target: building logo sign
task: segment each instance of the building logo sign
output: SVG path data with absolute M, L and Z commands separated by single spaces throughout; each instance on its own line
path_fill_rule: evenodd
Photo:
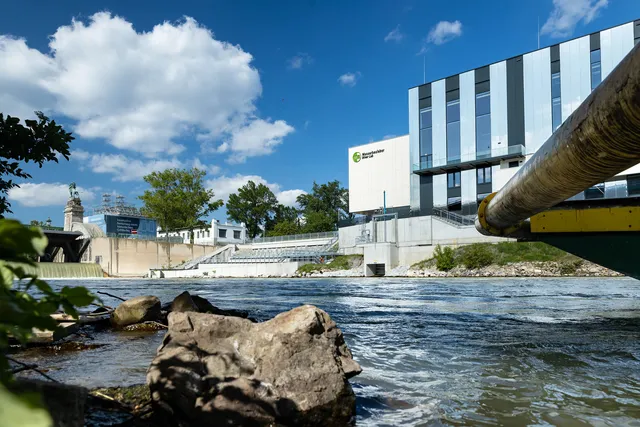
M 375 150 L 368 152 L 355 152 L 352 157 L 353 161 L 357 163 L 364 159 L 373 158 L 376 154 L 380 154 L 384 152 L 386 150 L 384 149 L 377 149 L 379 150 Z

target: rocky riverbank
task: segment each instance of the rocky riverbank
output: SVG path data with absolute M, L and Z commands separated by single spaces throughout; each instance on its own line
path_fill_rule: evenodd
M 311 305 L 303 305 L 277 315 L 269 320 L 258 322 L 245 311 L 219 309 L 204 298 L 184 292 L 164 306 L 157 297 L 149 295 L 132 298 L 122 302 L 113 312 L 110 323 L 114 334 L 158 324 L 168 331 L 149 366 L 146 384 L 132 387 L 87 389 L 80 387 L 20 378 L 21 389 L 40 392 L 56 426 L 102 425 L 175 426 L 225 425 L 234 426 L 256 425 L 309 426 L 342 426 L 352 424 L 355 419 L 355 395 L 348 380 L 362 371 L 359 364 L 355 362 L 340 330 L 327 312 Z
M 462 266 L 457 266 L 448 271 L 439 271 L 435 267 L 419 268 L 407 266 L 399 266 L 386 272 L 385 277 L 437 277 L 441 278 L 452 277 L 462 278 L 467 277 L 623 277 L 623 275 L 614 271 L 587 261 L 573 264 L 551 261 L 546 262 L 519 262 L 502 265 L 492 265 L 477 269 L 469 269 Z M 364 277 L 363 267 L 345 270 L 318 270 L 311 272 L 300 272 L 293 276 L 307 278 Z

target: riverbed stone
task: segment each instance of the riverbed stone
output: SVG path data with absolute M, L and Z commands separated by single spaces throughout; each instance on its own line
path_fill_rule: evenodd
M 200 311 L 198 307 L 195 303 L 188 291 L 184 291 L 175 298 L 172 302 L 169 308 L 169 312 L 196 312 Z
M 305 305 L 281 314 L 266 322 L 255 323 L 243 318 L 193 312 L 171 313 L 168 318 L 169 329 L 148 371 L 147 378 L 155 408 L 166 414 L 167 423 L 177 425 L 266 425 L 339 426 L 348 425 L 355 417 L 355 397 L 348 379 L 362 372 L 360 366 L 353 359 L 340 330 L 327 313 L 315 306 Z
M 122 327 L 133 324 L 148 321 L 156 321 L 160 318 L 161 312 L 161 302 L 156 296 L 138 296 L 123 302 L 117 307 L 112 315 L 111 320 L 112 324 L 117 327 Z

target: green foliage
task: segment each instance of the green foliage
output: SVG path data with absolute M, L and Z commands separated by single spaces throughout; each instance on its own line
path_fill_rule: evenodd
M 168 169 L 161 172 L 153 172 L 143 178 L 152 188 L 139 197 L 145 204 L 141 209 L 143 215 L 155 218 L 163 231 L 168 232 L 180 229 L 185 229 L 189 231 L 191 243 L 193 243 L 193 229 L 198 228 L 208 229 L 209 222 L 205 218 L 223 205 L 223 200 L 214 200 L 214 191 L 205 188 L 204 183 L 205 172 L 195 168 L 189 169 Z
M 303 212 L 305 219 L 305 228 L 304 232 L 320 232 L 331 231 L 335 229 L 340 218 L 348 217 L 348 190 L 340 186 L 340 182 L 336 180 L 323 184 L 318 185 L 315 181 L 311 193 L 298 196 L 297 201 Z
M 250 181 L 242 187 L 238 189 L 238 192 L 230 195 L 227 204 L 227 216 L 233 221 L 245 224 L 250 238 L 254 238 L 260 234 L 264 226 L 271 220 L 272 216 L 278 205 L 278 201 L 273 193 L 266 185 L 262 184 L 256 185 L 254 181 Z
M 451 247 L 447 246 L 443 248 L 438 244 L 435 249 L 434 253 L 434 257 L 436 261 L 436 268 L 441 271 L 448 271 L 452 269 L 457 265 L 456 261 L 454 251 Z
M 460 260 L 465 267 L 469 269 L 479 269 L 490 265 L 494 263 L 495 257 L 494 253 L 487 244 L 476 243 L 461 248 Z
M 270 237 L 279 236 L 292 235 L 301 233 L 301 228 L 297 220 L 292 221 L 290 220 L 285 220 L 275 224 L 271 230 L 267 231 L 266 235 Z
M 361 261 L 363 259 L 362 255 L 341 255 L 336 257 L 330 262 L 326 264 L 312 264 L 312 263 L 303 265 L 296 271 L 299 273 L 310 273 L 318 271 L 332 271 L 345 270 L 353 268 L 354 263 L 357 259 Z
M 11 178 L 27 179 L 32 177 L 22 169 L 21 163 L 35 162 L 40 168 L 46 160 L 58 162 L 57 154 L 62 155 L 65 159 L 69 160 L 69 144 L 74 138 L 60 126 L 40 112 L 34 112 L 38 120 L 24 120 L 25 125 L 21 124 L 19 118 L 10 116 L 5 117 L 0 112 L 0 219 L 4 217 L 4 213 L 11 213 L 10 204 L 7 199 L 8 190 L 19 186 Z
M 336 221 L 334 216 L 326 212 L 318 211 L 313 211 L 305 213 L 305 223 L 302 229 L 302 233 L 315 233 L 331 231 L 335 229 L 337 225 Z
M 47 239 L 39 228 L 28 228 L 14 220 L 0 220 L 0 400 L 6 405 L 0 412 L 0 425 L 17 425 L 14 420 L 20 420 L 20 425 L 29 425 L 38 426 L 51 425 L 47 412 L 39 409 L 32 395 L 11 396 L 5 388 L 12 381 L 12 377 L 9 364 L 6 358 L 10 337 L 24 343 L 29 339 L 34 328 L 45 330 L 55 330 L 59 325 L 49 316 L 61 307 L 68 314 L 77 317 L 76 306 L 88 306 L 96 299 L 86 288 L 65 286 L 58 292 L 54 291 L 45 281 L 39 280 L 36 276 L 25 273 L 23 266 L 34 266 L 33 258 L 42 255 L 47 245 Z
M 542 262 L 557 261 L 569 254 L 557 248 L 541 242 L 501 242 L 496 245 L 498 257 L 500 264 L 519 262 L 534 262 L 538 261 Z

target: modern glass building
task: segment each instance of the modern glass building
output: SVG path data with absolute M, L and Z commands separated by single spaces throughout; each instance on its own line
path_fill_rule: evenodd
M 454 211 L 466 215 L 475 215 L 479 201 L 487 195 L 500 189 L 607 76 L 640 39 L 640 20 L 618 26 L 471 70 L 409 89 L 409 137 L 411 169 L 410 211 L 412 215 L 431 215 L 435 209 Z M 640 167 L 637 166 L 576 196 L 571 199 L 640 196 Z

